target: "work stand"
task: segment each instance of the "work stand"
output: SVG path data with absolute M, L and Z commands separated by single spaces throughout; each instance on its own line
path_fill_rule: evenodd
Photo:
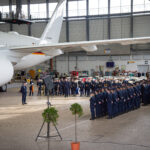
M 47 123 L 47 135 L 44 136 L 40 135 L 45 123 L 47 122 L 43 121 L 42 125 L 35 140 L 37 143 L 38 138 L 46 138 L 50 139 L 48 138 L 58 137 L 59 136 L 62 141 L 62 139 L 61 134 L 60 134 L 58 129 L 55 124 L 56 123 L 51 123 L 51 124 L 49 123 L 51 122 Z M 50 133 L 50 125 L 52 124 L 54 126 L 57 133 L 57 135 L 51 136 Z M 47 104 L 48 108 L 52 107 L 51 106 L 51 104 L 49 100 L 49 92 L 47 98 L 48 99 Z

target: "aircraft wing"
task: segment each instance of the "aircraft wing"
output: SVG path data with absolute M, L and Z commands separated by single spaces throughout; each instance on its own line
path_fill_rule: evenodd
M 82 49 L 89 52 L 92 52 L 97 50 L 97 45 L 104 45 L 115 44 L 126 45 L 139 44 L 143 44 L 150 43 L 150 37 L 139 37 L 137 38 L 129 38 L 117 39 L 103 40 L 89 41 L 71 42 L 59 43 L 53 44 L 41 45 L 28 47 L 19 47 L 11 48 L 11 50 L 16 52 L 23 53 L 28 53 L 41 52 L 45 53 L 49 55 L 56 55 L 53 53 L 57 52 L 59 55 L 60 51 L 67 52 L 78 51 Z M 61 53 L 62 55 L 62 52 Z

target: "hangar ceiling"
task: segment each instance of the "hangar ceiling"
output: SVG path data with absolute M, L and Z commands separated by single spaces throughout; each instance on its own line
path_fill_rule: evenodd
M 31 5 L 32 4 L 44 3 L 47 1 L 45 0 L 30 0 Z M 0 0 L 0 6 L 4 6 L 9 4 L 9 0 Z M 49 0 L 50 4 L 52 2 L 58 2 L 61 0 Z M 27 4 L 27 1 L 29 0 L 22 0 L 22 4 Z M 12 3 L 15 4 L 16 4 L 16 0 L 12 0 Z M 78 1 L 76 0 L 67 0 L 70 1 Z

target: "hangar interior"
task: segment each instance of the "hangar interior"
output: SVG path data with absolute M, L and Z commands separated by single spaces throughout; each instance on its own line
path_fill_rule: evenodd
M 68 0 L 64 12 L 64 19 L 61 32 L 60 38 L 60 42 L 87 41 L 95 40 L 116 39 L 135 37 L 146 37 L 150 36 L 150 32 L 149 28 L 150 22 L 150 18 L 149 14 L 150 10 L 150 0 L 105 0 L 107 1 L 99 0 L 94 0 L 94 4 L 92 0 L 82 0 L 74 1 Z M 86 71 L 91 75 L 93 71 L 99 71 L 100 66 L 105 75 L 105 72 L 114 70 L 117 66 L 121 70 L 132 71 L 145 72 L 149 71 L 149 64 L 150 54 L 149 50 L 150 46 L 149 44 L 127 45 L 119 45 L 110 45 L 98 46 L 98 52 L 88 53 L 82 51 L 71 53 L 66 53 L 53 59 L 53 63 L 52 70 L 55 70 L 60 73 L 68 73 L 75 70 Z M 34 36 L 35 37 L 40 37 L 47 23 L 47 19 L 51 17 L 52 13 L 55 8 L 58 1 L 52 0 L 47 0 L 43 1 L 37 0 L 21 0 L 22 8 L 22 16 L 27 19 L 35 21 L 35 23 L 31 24 L 16 25 L 8 24 L 0 24 L 0 30 L 7 32 L 11 31 L 15 31 L 21 34 Z M 8 17 L 9 11 L 13 11 L 16 12 L 16 1 L 12 0 L 8 0 L 6 1 L 2 0 L 0 3 L 1 6 L 0 9 L 4 17 Z M 115 68 L 107 68 L 105 63 L 111 59 L 115 62 Z M 43 65 L 45 68 L 49 68 L 49 62 L 42 64 L 32 68 L 33 69 L 43 69 Z
M 67 52 L 48 61 L 33 67 L 24 70 L 22 76 L 24 76 L 24 71 L 32 71 L 43 72 L 48 71 L 52 72 L 56 71 L 60 74 L 68 74 L 72 71 L 83 71 L 88 72 L 88 76 L 80 78 L 68 78 L 60 77 L 59 79 L 49 80 L 49 84 L 53 86 L 51 90 L 47 89 L 46 81 L 42 77 L 30 79 L 24 78 L 18 81 L 14 82 L 14 80 L 7 85 L 1 82 L 10 73 L 2 74 L 1 68 L 5 68 L 5 58 L 0 69 L 0 91 L 3 90 L 0 94 L 0 150 L 70 150 L 71 144 L 77 144 L 81 147 L 73 150 L 150 150 L 150 98 L 150 79 L 145 75 L 149 72 L 150 62 L 150 43 L 148 44 L 139 44 L 127 45 L 115 44 L 98 46 L 97 52 L 84 52 L 81 48 L 76 52 Z M 66 42 L 104 40 L 144 37 L 150 37 L 150 0 L 67 0 L 64 12 L 64 17 L 59 42 Z M 61 0 L 0 0 L 0 31 L 9 32 L 16 35 L 21 34 L 40 38 L 57 4 Z M 56 128 L 53 121 L 46 120 L 45 117 L 49 117 L 49 113 L 44 114 L 45 109 L 55 108 L 57 111 L 53 111 L 57 121 Z M 112 76 L 114 69 L 121 72 L 138 73 L 143 73 L 142 77 L 132 77 L 124 74 L 116 77 Z M 84 111 L 83 116 L 78 118 L 73 115 L 71 107 L 74 102 L 79 110 L 79 117 Z M 3 23 L 17 16 L 22 19 L 19 26 L 13 19 L 10 23 Z M 107 67 L 107 62 L 114 62 L 115 66 Z M 55 134 L 60 132 L 62 139 L 55 137 Z M 9 64 L 13 70 L 13 65 L 9 60 Z M 49 134 L 53 136 L 55 138 L 49 138 Z M 4 45 L 7 46 L 7 39 Z M 52 106 L 47 108 L 47 104 Z M 40 131 L 43 137 L 39 135 Z

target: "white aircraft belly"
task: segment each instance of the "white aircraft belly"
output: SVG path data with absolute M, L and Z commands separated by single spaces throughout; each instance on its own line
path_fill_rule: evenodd
M 15 70 L 18 70 L 28 68 L 34 66 L 50 59 L 51 57 L 52 56 L 39 55 L 29 54 L 31 55 L 24 56 L 14 67 Z

